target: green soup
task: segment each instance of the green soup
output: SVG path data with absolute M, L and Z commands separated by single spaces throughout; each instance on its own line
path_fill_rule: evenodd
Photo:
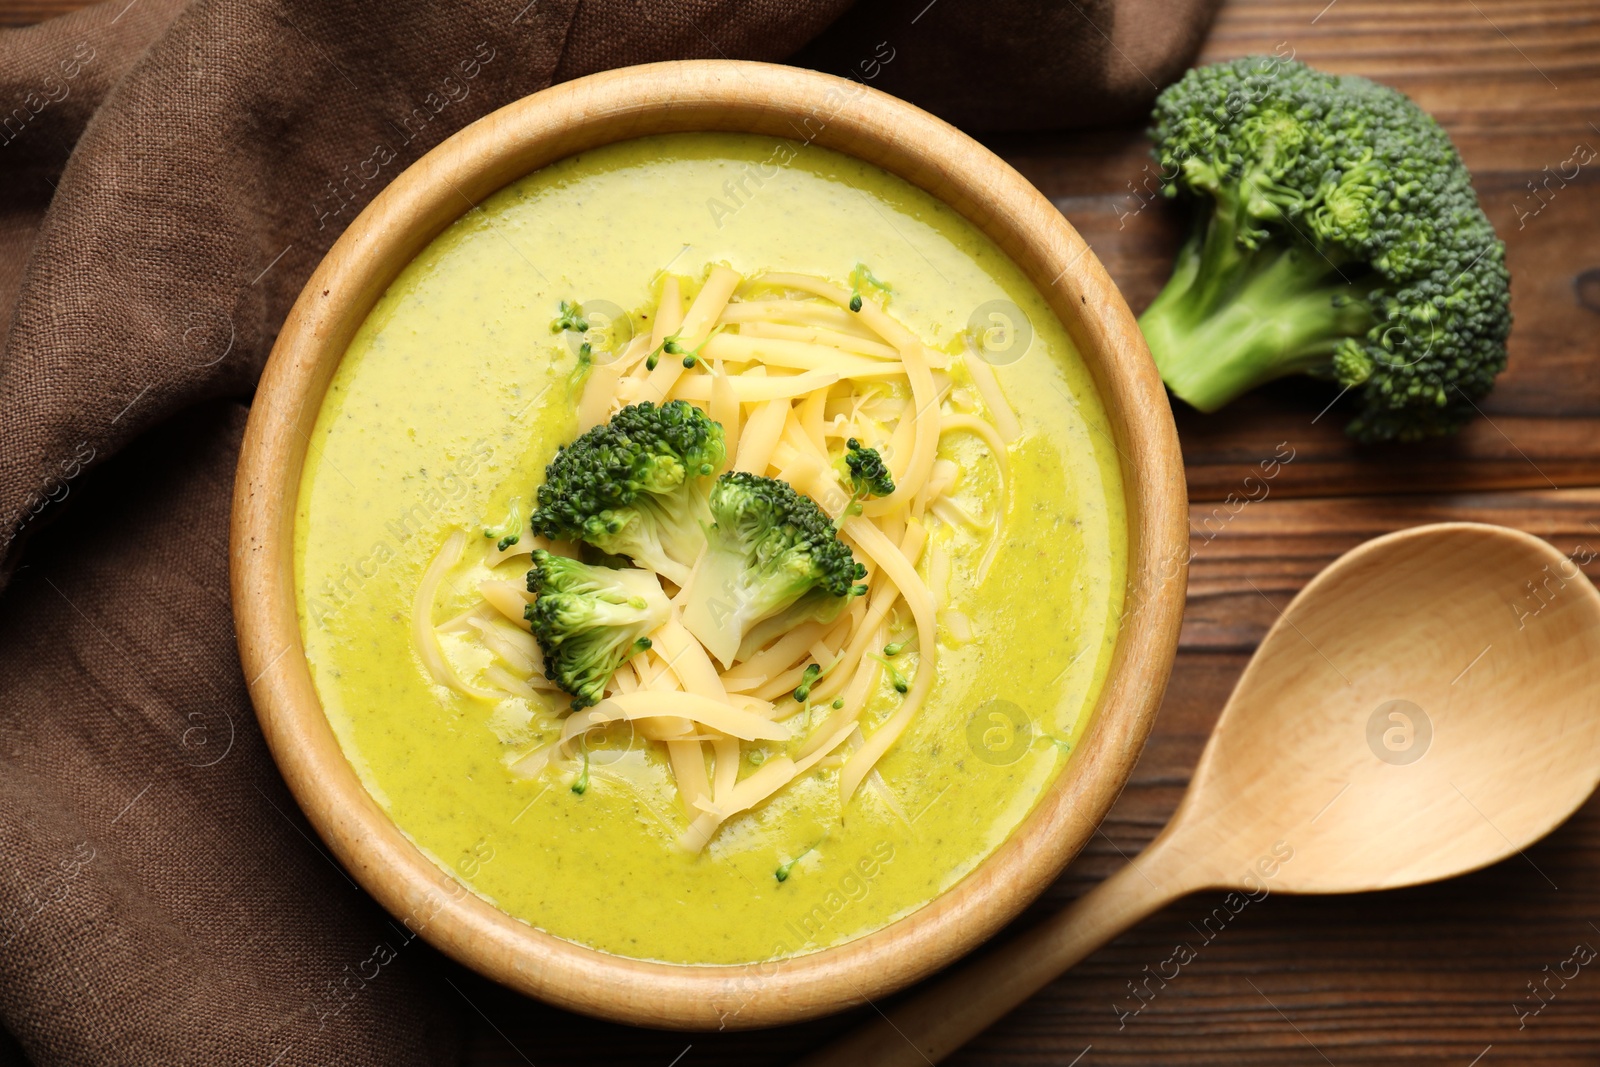
M 1125 576 L 1125 512 L 1115 449 L 1092 379 L 1057 320 L 1018 268 L 963 218 L 925 193 L 870 165 L 819 148 L 754 136 L 695 134 L 637 139 L 558 162 L 506 188 L 457 221 L 400 274 L 358 333 L 334 377 L 314 431 L 298 500 L 296 570 L 304 642 L 318 694 L 345 753 L 370 792 L 417 846 L 482 898 L 549 933 L 626 957 L 728 965 L 811 952 L 864 935 L 926 904 L 971 871 L 1017 827 L 1063 767 L 1090 715 L 1111 659 Z M 689 856 L 673 843 L 686 826 L 662 746 L 642 741 L 594 760 L 582 795 L 560 769 L 524 780 L 507 763 L 559 733 L 561 701 L 473 700 L 433 683 L 408 638 L 413 598 L 425 566 L 453 529 L 480 531 L 538 484 L 557 446 L 574 437 L 573 352 L 548 326 L 559 300 L 606 301 L 628 311 L 651 306 L 651 280 L 663 267 L 689 276 L 722 262 L 747 275 L 772 268 L 842 279 L 858 261 L 894 285 L 890 313 L 941 351 L 994 301 L 1020 308 L 1032 331 L 994 370 L 1024 432 L 1008 447 L 1012 480 L 1002 542 L 981 585 L 978 542 L 942 525 L 934 535 L 950 562 L 947 609 L 971 622 L 959 641 L 942 627 L 936 687 L 909 728 L 878 766 L 886 788 L 862 788 L 840 816 L 836 768 L 825 763 L 756 808 L 727 822 L 703 852 Z M 438 600 L 436 622 L 469 608 L 481 578 L 519 579 L 515 563 L 491 574 L 476 547 L 451 572 Z M 993 463 L 975 440 L 950 436 L 942 448 L 980 491 L 993 488 Z M 866 734 L 893 711 L 892 692 L 862 716 Z

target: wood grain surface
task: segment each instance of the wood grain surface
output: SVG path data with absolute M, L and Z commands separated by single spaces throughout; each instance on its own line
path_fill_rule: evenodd
M 1362 539 L 1421 522 L 1457 519 L 1505 523 L 1547 538 L 1564 551 L 1600 546 L 1600 433 L 1600 179 L 1592 168 L 1532 193 L 1581 143 L 1600 149 L 1600 3 L 1583 0 L 1226 0 L 1201 59 L 1283 51 L 1327 69 L 1370 76 L 1402 88 L 1436 115 L 1456 140 L 1509 253 L 1516 316 L 1509 369 L 1482 405 L 1485 417 L 1453 441 L 1410 449 L 1361 449 L 1344 440 L 1338 407 L 1317 418 L 1333 394 L 1313 384 L 1280 383 L 1211 418 L 1180 411 L 1197 549 L 1179 659 L 1155 732 L 1125 792 L 1085 852 L 1010 933 L 1082 894 L 1151 840 L 1175 809 L 1210 729 L 1247 659 L 1284 603 L 1321 568 Z M 1600 947 L 1600 800 L 1592 800 L 1565 826 L 1520 857 L 1452 882 L 1376 895 L 1318 898 L 1271 897 L 1246 909 L 1135 1016 L 1128 986 L 1162 963 L 1219 901 L 1201 895 L 1170 908 L 1098 952 L 950 1061 L 963 1067 L 1094 1067 L 1098 1064 L 1303 1067 L 1420 1063 L 1465 1067 L 1591 1065 L 1600 1060 L 1600 967 L 1590 963 L 1570 979 L 1574 946 Z M 613 1027 L 545 1007 L 439 962 L 472 1027 L 468 1062 L 475 1065 L 641 1064 L 656 1067 L 783 1063 L 861 1017 L 854 1015 L 775 1032 L 687 1035 Z M 1071 219 L 1139 310 L 1163 283 L 1179 229 L 1165 205 L 1140 198 L 1148 145 L 1139 129 L 991 141 Z M 1265 495 L 1234 512 L 1222 502 L 1285 441 L 1295 453 Z M 80 5 L 69 0 L 5 0 L 0 24 L 21 24 Z

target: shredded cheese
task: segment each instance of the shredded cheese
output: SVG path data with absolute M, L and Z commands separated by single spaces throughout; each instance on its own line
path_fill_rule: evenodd
M 766 366 L 802 370 L 824 370 L 838 373 L 840 377 L 865 380 L 897 378 L 904 373 L 904 366 L 900 363 L 842 353 L 839 349 L 800 341 L 724 333 L 708 340 L 701 353 L 708 358 L 737 363 L 758 363 Z
M 705 340 L 741 279 L 737 272 L 720 265 L 713 269 L 675 332 L 678 347 L 692 351 Z M 646 388 L 647 398 L 659 403 L 667 399 L 684 370 L 681 357 L 663 353 L 654 370 L 649 372 Z M 707 400 L 708 396 L 697 399 Z
M 814 691 L 817 701 L 828 700 L 839 694 L 846 684 L 846 677 L 862 660 L 875 638 L 880 648 L 886 639 L 877 633 L 901 595 L 898 588 L 886 579 L 877 583 L 869 595 L 869 603 L 863 620 L 856 629 L 854 638 L 843 654 L 840 667 Z M 901 553 L 913 568 L 926 542 L 926 530 L 919 524 L 911 524 L 901 543 Z
M 710 418 L 722 426 L 726 453 L 725 467 L 732 463 L 738 452 L 741 433 L 741 404 L 736 390 L 724 367 L 718 365 L 712 377 L 708 414 Z
M 626 722 L 639 738 L 664 745 L 687 825 L 678 843 L 691 852 L 703 850 L 724 822 L 761 804 L 803 774 L 836 765 L 841 807 L 866 783 L 896 812 L 897 802 L 875 767 L 922 707 L 938 675 L 937 624 L 957 644 L 973 640 L 971 620 L 947 608 L 950 553 L 930 544 L 923 516 L 930 513 L 987 541 L 981 576 L 1001 539 L 1010 483 L 1008 447 L 1022 430 L 991 369 L 969 353 L 962 361 L 970 389 L 949 356 L 930 347 L 871 299 L 850 311 L 850 292 L 821 278 L 772 271 L 745 282 L 731 267 L 716 266 L 686 307 L 679 277 L 665 275 L 649 333 L 635 337 L 613 362 L 594 367 L 576 404 L 580 431 L 603 422 L 624 403 L 681 399 L 698 406 L 723 427 L 728 469 L 782 478 L 823 506 L 863 566 L 863 590 L 834 620 L 806 622 L 783 634 L 755 629 L 723 670 L 674 612 L 612 676 L 598 705 L 566 715 L 558 738 L 508 762 L 516 775 L 533 776 L 569 758 L 587 732 Z M 477 583 L 481 601 L 440 628 L 430 622 L 438 586 L 461 558 L 467 535 L 459 529 L 445 542 L 419 585 L 413 620 L 414 641 L 431 676 L 460 692 L 493 700 L 506 693 L 550 707 L 561 699 L 544 675 L 542 658 L 523 615 L 531 597 L 518 583 L 490 577 Z M 1000 488 L 991 522 L 981 522 L 948 495 L 962 471 L 938 453 L 943 435 L 961 432 L 976 434 L 993 454 Z M 840 474 L 839 453 L 849 437 L 880 450 L 895 479 L 895 491 L 843 514 L 851 492 Z M 862 736 L 863 713 L 874 700 L 896 698 L 883 685 L 884 666 L 873 654 L 907 624 L 916 629 L 915 650 L 894 663 L 914 676 L 897 709 L 867 737 Z M 494 693 L 463 683 L 445 658 L 437 635 L 446 630 L 478 640 L 495 659 L 482 673 Z M 482 556 L 488 573 L 539 548 L 574 556 L 574 548 L 524 534 L 518 544 Z M 741 778 L 746 743 L 788 745 Z M 810 669 L 805 700 L 792 696 Z M 663 351 L 668 340 L 697 359 Z M 929 582 L 916 570 L 926 552 Z M 829 710 L 813 727 L 813 711 Z
M 819 326 L 797 326 L 757 319 L 740 323 L 738 336 L 775 339 L 804 342 L 855 354 L 890 360 L 898 359 L 898 351 L 891 346 L 858 333 L 850 333 Z
M 482 619 L 470 619 L 468 624 L 478 631 L 485 645 L 510 667 L 525 675 L 537 675 L 537 681 L 544 681 L 542 660 L 537 645 L 526 632 L 520 631 L 509 633 L 502 627 Z
M 746 404 L 781 399 L 785 400 L 807 396 L 838 381 L 840 375 L 831 371 L 808 371 L 798 375 L 740 376 L 729 379 L 740 402 Z M 686 377 L 680 382 L 673 376 L 675 387 L 674 396 L 694 402 L 708 402 L 711 397 L 711 375 L 695 374 Z M 675 361 L 681 371 L 681 362 Z
M 666 740 L 670 762 L 679 790 L 685 815 L 692 820 L 700 815 L 700 803 L 711 796 L 711 788 L 706 769 L 703 743 L 697 740 Z
M 996 511 L 985 552 L 980 562 L 977 574 L 980 581 L 985 577 L 1002 540 L 1001 525 L 1004 519 L 1003 510 L 1010 478 L 1009 461 L 1006 445 L 997 429 L 988 423 L 969 415 L 945 417 L 941 432 L 967 431 L 973 433 L 985 441 L 997 464 L 1000 506 Z M 980 525 L 963 511 L 956 507 L 959 519 L 971 526 Z
M 494 610 L 485 602 L 479 602 L 472 607 L 435 627 L 436 633 L 457 633 L 466 631 L 474 625 L 475 621 L 489 618 L 495 614 Z
M 464 681 L 446 659 L 431 618 L 438 590 L 450 568 L 460 560 L 467 538 L 466 531 L 457 529 L 448 537 L 424 572 L 413 601 L 412 626 L 413 642 L 426 669 L 435 681 L 467 696 L 487 700 L 497 699 L 496 694 L 471 685 Z
M 874 336 L 853 315 L 842 307 L 832 304 L 808 301 L 776 299 L 772 300 L 753 300 L 730 303 L 724 310 L 720 320 L 723 324 L 740 324 L 748 322 L 780 322 L 819 326 L 863 338 Z
M 727 692 L 717 671 L 705 649 L 687 630 L 674 612 L 673 616 L 650 635 L 653 646 L 666 661 L 681 683 L 685 691 L 712 701 L 727 702 Z
M 778 757 L 765 763 L 754 773 L 738 783 L 730 792 L 726 801 L 719 799 L 712 805 L 700 804 L 702 812 L 678 840 L 681 847 L 690 852 L 700 852 L 722 822 L 764 801 L 790 782 L 807 771 L 848 737 L 850 730 L 841 730 L 810 755 L 797 762 L 787 757 Z
M 739 453 L 734 465 L 735 469 L 757 474 L 765 474 L 773 451 L 781 435 L 789 414 L 790 404 L 787 399 L 774 399 L 761 404 L 752 415 L 746 428 L 741 437 Z
M 496 580 L 488 580 L 480 583 L 478 589 L 482 598 L 504 617 L 526 631 L 530 629 L 525 613 L 527 605 L 531 602 L 531 596 L 524 587 L 511 582 Z
M 860 516 L 845 519 L 844 528 L 861 548 L 876 561 L 899 590 L 911 611 L 918 633 L 920 658 L 915 676 L 900 708 L 892 718 L 877 729 L 862 748 L 850 758 L 841 771 L 839 784 L 841 804 L 846 804 L 862 780 L 902 732 L 931 689 L 937 670 L 938 647 L 936 642 L 935 607 L 930 594 L 902 552 L 873 525 Z
M 793 666 L 812 644 L 822 637 L 829 625 L 821 622 L 808 622 L 796 628 L 750 658 L 722 673 L 723 684 L 730 691 L 744 692 L 756 687 Z
M 998 436 L 1003 443 L 1009 445 L 1021 435 L 1021 425 L 1011 406 L 1001 390 L 991 366 L 976 353 L 969 338 L 966 346 L 968 357 L 964 362 L 969 376 L 988 409 Z
M 801 747 L 799 754 L 803 757 L 813 753 L 841 730 L 854 728 L 854 724 L 864 709 L 869 695 L 878 682 L 883 667 L 877 659 L 868 659 L 857 663 L 842 697 L 842 704 L 811 736 Z M 881 628 L 871 635 L 880 646 L 886 638 L 886 633 Z
M 785 741 L 789 736 L 786 730 L 761 716 L 736 708 L 729 704 L 686 692 L 641 691 L 607 698 L 589 710 L 623 720 L 657 717 L 683 718 L 711 729 L 747 741 Z
M 730 800 L 738 779 L 739 764 L 741 756 L 741 747 L 738 738 L 723 736 L 713 740 L 712 745 L 714 760 L 714 770 L 712 796 L 715 801 L 725 803 Z
M 661 297 L 657 307 L 649 343 L 649 350 L 653 351 L 661 347 L 667 337 L 679 330 L 683 322 L 683 311 L 680 281 L 677 276 L 668 274 L 663 280 Z

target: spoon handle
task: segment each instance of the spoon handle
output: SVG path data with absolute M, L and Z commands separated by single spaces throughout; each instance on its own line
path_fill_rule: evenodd
M 880 1013 L 844 1037 L 797 1062 L 796 1067 L 920 1067 L 939 1062 L 1075 964 L 1128 928 L 1193 888 L 1161 868 L 1163 858 L 1172 856 L 1160 839 L 1135 860 L 1069 906 L 998 947 L 951 968 L 893 1007 L 887 1015 Z

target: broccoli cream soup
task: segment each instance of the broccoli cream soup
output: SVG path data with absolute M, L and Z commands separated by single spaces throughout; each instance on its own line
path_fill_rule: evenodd
M 1112 656 L 1125 573 L 1125 513 L 1114 445 L 1090 376 L 1061 326 L 1017 267 L 955 212 L 899 179 L 843 155 L 770 138 L 718 134 L 643 138 L 568 158 L 509 186 L 460 219 L 403 271 L 361 327 L 333 379 L 312 438 L 298 500 L 296 577 L 306 652 L 321 701 L 346 754 L 368 790 L 421 849 L 483 899 L 549 933 L 626 957 L 726 965 L 801 954 L 855 939 L 921 907 L 970 872 L 1024 820 L 1082 736 Z

